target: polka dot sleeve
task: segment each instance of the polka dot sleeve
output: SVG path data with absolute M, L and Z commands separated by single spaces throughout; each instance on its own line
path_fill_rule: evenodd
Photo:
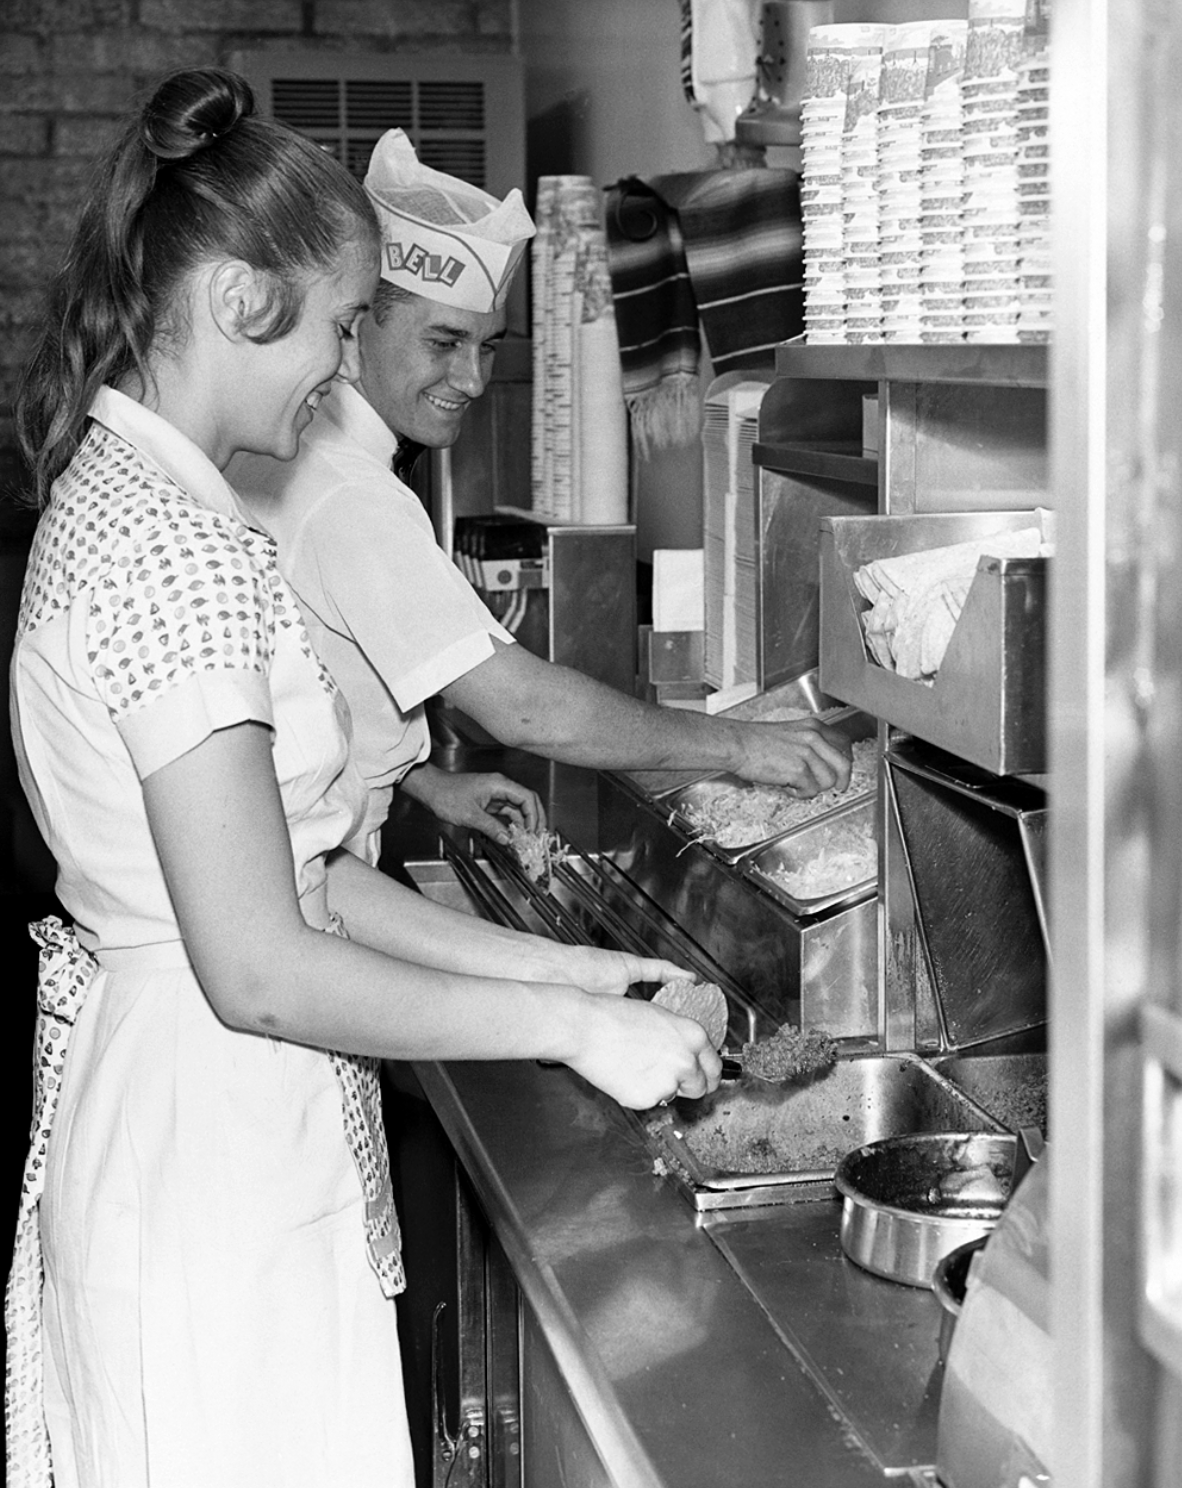
M 276 569 L 251 550 L 252 535 L 210 512 L 187 512 L 138 532 L 121 550 L 114 565 L 95 578 L 87 613 L 87 655 L 94 684 L 143 777 L 195 746 L 213 731 L 247 720 L 273 724 L 269 672 L 274 637 Z

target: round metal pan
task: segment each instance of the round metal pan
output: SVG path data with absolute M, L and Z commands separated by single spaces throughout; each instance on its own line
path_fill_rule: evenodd
M 939 1335 L 938 1354 L 941 1363 L 945 1363 L 966 1292 L 969 1271 L 975 1258 L 985 1246 L 989 1237 L 985 1235 L 958 1247 L 951 1251 L 938 1262 L 933 1272 L 932 1287 L 941 1308 L 941 1323 Z
M 836 1171 L 835 1183 L 842 1196 L 841 1242 L 844 1253 L 855 1263 L 883 1278 L 913 1286 L 930 1287 L 937 1264 L 952 1250 L 989 1233 L 997 1223 L 1011 1189 L 1018 1139 L 1010 1133 L 926 1133 L 891 1137 L 864 1145 L 846 1155 Z

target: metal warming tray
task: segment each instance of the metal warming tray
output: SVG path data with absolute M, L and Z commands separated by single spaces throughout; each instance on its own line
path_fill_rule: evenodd
M 803 916 L 818 915 L 844 905 L 852 905 L 874 894 L 877 884 L 875 825 L 875 802 L 873 797 L 866 797 L 788 833 L 756 851 L 743 862 L 743 870 L 757 881 L 762 889 L 779 900 L 796 915 Z M 794 892 L 778 875 L 801 873 L 839 850 L 847 840 L 852 844 L 868 843 L 871 853 L 868 872 L 852 871 L 825 891 L 810 895 Z
M 874 896 L 812 916 L 801 916 L 767 891 L 736 864 L 706 850 L 674 822 L 665 800 L 651 800 L 625 776 L 603 773 L 598 777 L 602 871 L 618 877 L 636 903 L 651 903 L 688 933 L 739 985 L 771 1029 L 785 1023 L 824 1028 L 837 1038 L 871 1038 L 876 1032 L 878 997 L 878 905 Z
M 782 817 L 773 827 L 736 846 L 725 846 L 703 835 L 696 821 L 698 812 L 723 795 L 739 800 L 777 789 L 773 787 L 751 783 L 727 772 L 708 775 L 661 796 L 660 802 L 670 821 L 689 841 L 698 843 L 713 855 L 730 864 L 735 864 L 763 844 L 829 815 L 854 801 L 872 800 L 873 788 L 839 796 L 827 793 L 811 800 L 798 800 L 785 792 Z M 825 723 L 845 736 L 852 745 L 874 739 L 877 732 L 877 721 L 859 710 L 844 709 L 825 717 Z
M 697 1211 L 790 1203 L 832 1197 L 835 1171 L 848 1151 L 889 1136 L 948 1130 L 1002 1132 L 1005 1128 L 983 1108 L 917 1056 L 905 1053 L 847 1057 L 815 1079 L 776 1086 L 748 1080 L 724 1086 L 700 1101 L 678 1101 L 665 1111 L 647 1113 L 642 1124 L 659 1172 L 668 1173 Z
M 981 559 L 940 669 L 931 685 L 901 677 L 872 660 L 865 642 L 860 615 L 870 606 L 854 585 L 854 571 L 871 560 L 935 548 L 1025 526 L 1045 526 L 1038 511 L 825 518 L 822 522 L 820 551 L 821 609 L 820 677 L 825 690 L 924 740 L 999 775 L 1040 773 L 1046 770 L 1046 653 L 1047 559 Z

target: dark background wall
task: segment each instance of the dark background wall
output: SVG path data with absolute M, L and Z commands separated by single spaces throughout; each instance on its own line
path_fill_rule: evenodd
M 38 306 L 40 286 L 66 240 L 89 169 L 132 102 L 161 74 L 174 68 L 224 63 L 233 51 L 245 48 L 364 49 L 372 53 L 430 49 L 503 53 L 513 49 L 513 0 L 5 0 L 0 9 L 0 446 L 11 447 L 11 389 Z

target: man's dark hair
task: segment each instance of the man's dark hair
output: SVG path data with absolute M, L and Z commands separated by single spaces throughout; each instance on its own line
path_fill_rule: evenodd
M 384 325 L 394 305 L 419 298 L 412 291 L 380 278 L 372 299 L 370 309 L 370 314 L 377 325 Z

